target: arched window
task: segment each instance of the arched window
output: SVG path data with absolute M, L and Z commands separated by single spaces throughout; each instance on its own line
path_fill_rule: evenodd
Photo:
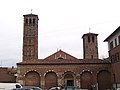
M 88 36 L 88 42 L 90 42 L 90 36 Z
M 65 59 L 63 57 L 59 57 L 58 59 Z
M 28 19 L 26 19 L 25 23 L 28 24 Z
M 32 21 L 30 17 L 29 22 L 30 25 Z
M 92 41 L 94 44 L 95 39 L 94 41 L 94 36 L 92 36 Z
M 35 17 L 33 20 L 33 26 L 35 23 Z

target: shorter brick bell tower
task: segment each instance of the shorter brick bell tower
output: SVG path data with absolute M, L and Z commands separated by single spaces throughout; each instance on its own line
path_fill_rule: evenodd
M 92 33 L 88 33 L 86 34 L 85 34 L 82 36 L 83 40 L 83 53 L 84 59 L 98 59 L 98 42 L 97 38 L 98 34 Z

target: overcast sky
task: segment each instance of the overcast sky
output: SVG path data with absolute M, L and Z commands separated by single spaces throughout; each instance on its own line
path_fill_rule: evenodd
M 120 24 L 120 0 L 1 0 L 0 3 L 0 56 L 0 66 L 5 66 L 7 67 L 16 66 L 16 63 L 22 61 L 22 50 L 23 28 L 23 15 L 25 14 L 29 14 L 31 13 L 31 9 L 33 9 L 32 13 L 38 15 L 39 17 L 39 58 L 43 59 L 44 58 L 54 53 L 58 50 L 61 49 L 69 54 L 74 56 L 77 58 L 82 59 L 83 57 L 83 46 L 82 35 L 89 32 L 89 27 L 91 33 L 95 33 L 99 34 L 98 36 L 98 40 L 99 58 L 103 58 L 108 57 L 108 47 L 106 42 L 102 42 L 116 29 L 117 29 Z

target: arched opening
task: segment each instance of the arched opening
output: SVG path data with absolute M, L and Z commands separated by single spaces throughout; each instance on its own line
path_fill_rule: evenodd
M 26 17 L 25 22 L 25 24 L 28 24 L 28 19 Z
M 74 86 L 74 80 L 73 73 L 71 72 L 66 72 L 64 76 L 64 84 L 65 88 L 67 86 Z
M 94 44 L 95 39 L 93 35 L 92 37 L 92 41 Z
M 97 76 L 98 82 L 98 89 L 101 90 L 105 90 L 110 89 L 111 85 L 110 83 L 111 81 L 111 76 L 110 72 L 109 72 L 105 70 L 101 71 L 100 71 Z
M 32 19 L 30 17 L 29 22 L 30 25 L 32 23 Z
M 48 72 L 45 76 L 45 85 L 46 89 L 50 89 L 49 88 L 58 86 L 58 79 L 56 73 L 52 72 Z
M 88 42 L 90 42 L 90 36 L 88 36 Z
M 87 89 L 91 88 L 92 82 L 92 74 L 90 72 L 86 71 L 87 72 L 83 72 L 81 76 L 81 88 L 83 89 Z
M 28 86 L 36 86 L 40 87 L 40 77 L 38 73 L 34 71 L 32 71 L 28 72 L 25 76 L 25 85 Z
M 35 25 L 35 18 L 33 18 L 33 25 Z
M 63 57 L 59 57 L 58 59 L 65 59 Z

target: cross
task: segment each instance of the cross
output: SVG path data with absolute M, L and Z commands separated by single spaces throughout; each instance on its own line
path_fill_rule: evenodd
M 89 34 L 91 29 L 89 26 Z
M 31 15 L 33 10 L 34 9 L 31 9 Z

